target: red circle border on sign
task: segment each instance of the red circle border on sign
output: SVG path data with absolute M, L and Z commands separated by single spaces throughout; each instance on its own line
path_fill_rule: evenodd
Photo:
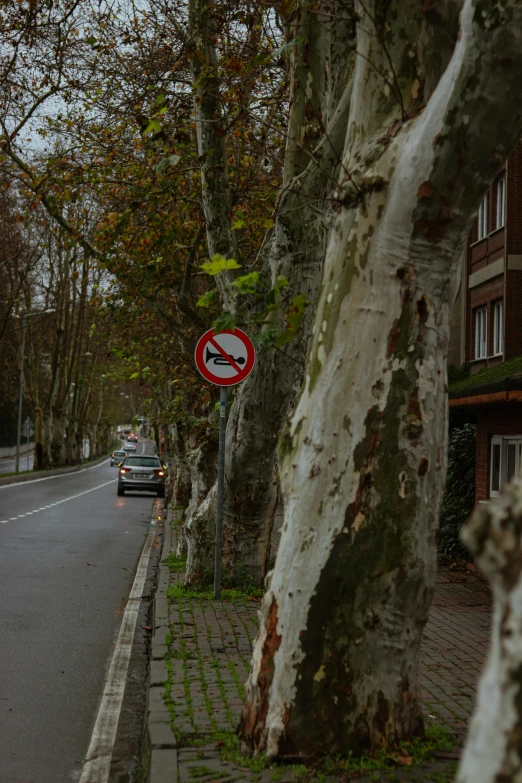
M 252 371 L 255 364 L 255 350 L 252 342 L 249 336 L 239 328 L 223 330 L 216 335 L 212 327 L 200 337 L 195 349 L 195 362 L 198 370 L 204 379 L 217 386 L 233 386 L 238 384 L 245 380 Z M 204 362 L 204 351 L 211 337 L 216 337 L 220 334 L 231 334 L 239 338 L 245 346 L 247 351 L 247 357 L 245 367 L 239 376 L 228 378 L 220 378 L 209 371 Z

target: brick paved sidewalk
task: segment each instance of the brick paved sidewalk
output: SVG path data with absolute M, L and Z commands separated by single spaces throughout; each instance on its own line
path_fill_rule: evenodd
M 263 761 L 246 767 L 237 751 L 234 731 L 239 720 L 253 641 L 257 632 L 257 600 L 250 600 L 237 593 L 217 602 L 196 594 L 182 595 L 177 587 L 183 576 L 162 563 L 156 600 L 149 685 L 146 763 L 149 783 L 261 781 L 327 782 L 346 780 L 350 776 L 338 774 L 338 766 L 315 773 L 303 767 L 263 767 Z M 456 748 L 419 767 L 401 768 L 392 772 L 371 772 L 359 778 L 360 783 L 403 781 L 451 781 L 456 767 L 457 747 L 462 741 L 473 706 L 474 692 L 488 644 L 490 613 L 490 595 L 486 584 L 473 575 L 452 573 L 447 570 L 439 574 L 437 590 L 422 648 L 422 687 L 427 721 L 441 724 L 456 736 Z M 169 514 L 163 558 L 174 552 L 179 528 Z

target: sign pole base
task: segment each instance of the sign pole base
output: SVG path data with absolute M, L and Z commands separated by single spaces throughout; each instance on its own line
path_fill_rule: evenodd
M 222 386 L 220 389 L 220 422 L 219 435 L 218 468 L 217 505 L 216 528 L 215 551 L 214 594 L 214 599 L 219 599 L 221 594 L 222 557 L 223 539 L 223 516 L 224 494 L 225 454 L 226 424 L 226 414 L 227 388 Z

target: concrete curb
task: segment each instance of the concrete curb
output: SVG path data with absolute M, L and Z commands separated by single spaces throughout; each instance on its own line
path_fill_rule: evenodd
M 78 465 L 55 469 L 39 471 L 32 471 L 25 474 L 0 478 L 0 486 L 21 483 L 32 480 L 52 476 L 58 476 L 70 473 L 83 471 L 91 467 L 94 467 L 109 458 L 111 451 L 109 453 L 98 459 L 83 465 Z
M 171 521 L 176 512 L 168 510 L 165 522 L 162 552 L 160 557 L 157 575 L 157 586 L 153 602 L 151 652 L 147 684 L 147 694 L 146 711 L 142 752 L 142 767 L 147 770 L 147 783 L 178 783 L 178 759 L 177 740 L 171 728 L 169 710 L 164 700 L 165 684 L 168 678 L 168 673 L 165 659 L 167 651 L 167 635 L 169 631 L 169 621 L 167 591 L 170 581 L 170 570 L 162 561 L 171 552 L 173 547 Z

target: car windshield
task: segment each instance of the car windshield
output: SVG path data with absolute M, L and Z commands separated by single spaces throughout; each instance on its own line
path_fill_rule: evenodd
M 125 455 L 125 452 L 123 451 L 115 451 L 114 454 L 116 456 L 121 456 Z
M 147 467 L 152 468 L 161 467 L 161 463 L 157 457 L 137 457 L 128 457 L 126 461 L 126 466 L 136 466 Z

